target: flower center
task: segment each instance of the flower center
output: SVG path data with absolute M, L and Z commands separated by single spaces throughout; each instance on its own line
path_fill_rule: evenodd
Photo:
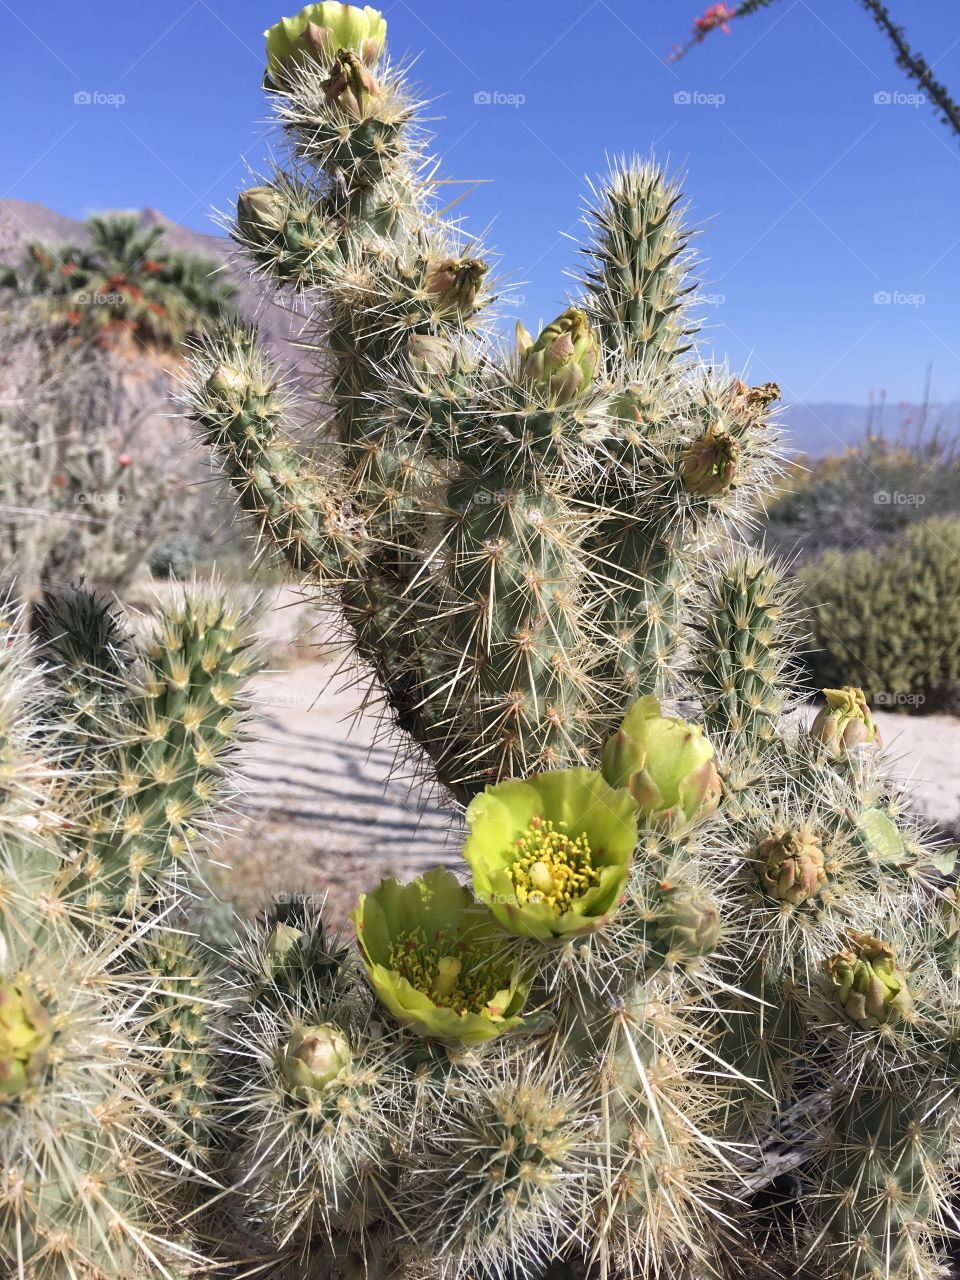
M 568 911 L 574 901 L 599 883 L 600 871 L 593 864 L 593 853 L 586 835 L 571 836 L 566 830 L 567 824 L 561 821 L 555 826 L 552 821 L 535 816 L 524 833 L 516 839 L 516 858 L 508 869 L 519 905 L 547 903 L 559 916 Z
M 496 1016 L 503 1013 L 503 1000 L 494 1003 L 495 996 L 510 987 L 509 976 L 491 965 L 488 956 L 449 931 L 437 931 L 431 942 L 421 926 L 411 931 L 399 934 L 390 945 L 389 966 L 416 989 L 428 995 L 436 1005 L 454 1010 L 461 1014 L 486 1012 Z

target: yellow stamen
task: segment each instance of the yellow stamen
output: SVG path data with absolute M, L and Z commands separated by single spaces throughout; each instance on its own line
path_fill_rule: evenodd
M 593 853 L 585 833 L 572 838 L 566 830 L 567 823 L 561 822 L 555 826 L 552 821 L 535 816 L 524 834 L 516 839 L 516 858 L 508 869 L 519 905 L 546 903 L 559 916 L 570 910 L 574 902 L 599 883 L 600 871 L 593 864 Z

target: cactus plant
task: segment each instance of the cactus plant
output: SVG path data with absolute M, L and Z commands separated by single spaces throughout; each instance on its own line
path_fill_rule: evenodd
M 375 1192 L 344 1139 L 347 1178 L 322 1172 L 293 1137 L 254 1201 L 303 1276 L 350 1258 L 395 1272 L 454 1277 L 527 1274 L 546 1256 L 582 1256 L 608 1273 L 692 1280 L 757 1271 L 845 1280 L 933 1280 L 948 1221 L 957 1128 L 954 915 L 935 906 L 943 858 L 909 819 L 859 690 L 838 690 L 810 736 L 793 716 L 802 616 L 784 570 L 743 538 L 778 463 L 772 385 L 754 387 L 696 363 L 689 225 L 679 189 L 651 162 L 624 162 L 597 191 L 587 269 L 573 303 L 535 338 L 519 325 L 514 353 L 489 343 L 496 309 L 479 247 L 441 217 L 414 136 L 416 114 L 402 75 L 387 59 L 378 15 L 318 5 L 268 33 L 268 90 L 286 139 L 285 168 L 240 197 L 234 235 L 260 273 L 323 318 L 317 352 L 331 407 L 308 447 L 295 428 L 302 409 L 249 330 L 228 329 L 198 353 L 189 404 L 256 528 L 341 615 L 347 640 L 378 677 L 389 719 L 422 754 L 449 798 L 464 803 L 470 831 L 463 848 L 477 901 L 445 872 L 368 893 L 355 914 L 362 967 L 348 953 L 334 967 L 360 1011 L 377 994 L 375 1071 L 402 1065 L 369 1112 L 395 1126 L 380 1148 Z M 245 1104 L 254 1141 L 238 1144 L 237 1167 L 263 1167 L 259 1136 L 311 1094 L 339 1096 L 356 1065 L 356 1030 L 327 994 L 315 999 L 298 940 L 272 932 L 253 970 L 279 965 L 302 994 L 270 1032 Z M 817 1140 L 798 1154 L 802 1193 L 792 1228 L 766 1233 L 745 1204 L 745 1187 L 763 1184 L 763 1135 L 799 1106 Z M 322 1069 L 314 1086 L 301 1059 L 316 1048 Z M 276 1074 L 293 1052 L 298 1064 L 278 1093 Z M 509 974 L 521 974 L 522 1002 L 510 1003 Z
M 160 421 L 170 378 L 150 368 L 121 368 L 90 345 L 63 346 L 42 330 L 21 301 L 0 309 L 3 348 L 0 360 L 0 574 L 5 585 L 15 582 L 22 600 L 36 600 L 46 588 L 71 583 L 82 577 L 100 588 L 123 592 L 141 568 L 153 545 L 185 514 L 177 503 L 195 504 L 187 489 L 188 469 L 179 457 L 164 458 L 164 440 L 172 435 L 169 425 Z
M 604 190 L 585 295 L 513 357 L 480 354 L 485 273 L 433 210 L 406 133 L 413 110 L 383 47 L 384 25 L 376 11 L 319 3 L 268 35 L 268 84 L 301 168 L 241 200 L 242 236 L 257 263 L 324 309 L 335 433 L 309 458 L 285 432 L 288 399 L 247 333 L 231 330 L 198 359 L 194 411 L 260 528 L 339 605 L 402 730 L 423 748 L 447 794 L 467 801 L 463 877 L 439 868 L 404 886 L 389 879 L 359 901 L 353 939 L 330 936 L 314 904 L 294 902 L 247 927 L 218 962 L 184 935 L 182 908 L 201 888 L 180 855 L 229 755 L 247 659 L 242 623 L 222 603 L 188 597 L 140 641 L 83 592 L 40 614 L 36 722 L 24 732 L 0 701 L 0 760 L 15 784 L 0 796 L 0 907 L 10 923 L 0 987 L 0 1065 L 18 1100 L 78 1063 L 58 1058 L 36 977 L 43 955 L 78 954 L 102 976 L 99 1013 L 118 1007 L 153 1090 L 122 1112 L 123 1170 L 98 1164 L 106 1137 L 87 1144 L 105 1200 L 6 1193 L 0 1248 L 19 1275 L 163 1276 L 195 1261 L 249 1275 L 513 1280 L 557 1259 L 640 1280 L 719 1280 L 757 1273 L 843 1280 L 932 1280 L 941 1274 L 960 1139 L 956 896 L 940 889 L 946 861 L 908 811 L 856 690 L 809 734 L 792 712 L 798 615 L 782 570 L 737 540 L 737 527 L 772 465 L 765 413 L 774 392 L 688 369 L 680 195 L 649 165 L 623 167 Z M 799 1108 L 812 1138 L 797 1151 L 799 1200 L 772 1231 L 748 1200 L 768 1180 L 764 1138 Z M 41 1210 L 79 1245 L 61 1268 L 33 1223 Z M 104 1238 L 102 1210 L 117 1201 L 139 1231 Z M 22 1114 L 0 1095 L 0 1136 L 23 1146 Z M 75 985 L 73 966 L 60 965 L 48 990 Z

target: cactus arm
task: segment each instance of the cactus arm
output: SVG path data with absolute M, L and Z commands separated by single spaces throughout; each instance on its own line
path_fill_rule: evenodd
M 687 227 L 680 188 L 652 164 L 623 164 L 598 194 L 598 207 L 588 217 L 594 231 L 594 242 L 586 252 L 594 264 L 586 277 L 587 309 L 609 359 L 625 363 L 628 378 L 662 376 L 689 348 L 697 329 L 687 314 L 696 285 L 689 281 L 691 230 Z

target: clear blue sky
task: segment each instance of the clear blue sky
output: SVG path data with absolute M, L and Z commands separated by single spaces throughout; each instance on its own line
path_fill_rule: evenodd
M 707 0 L 495 0 L 469 5 L 452 0 L 391 0 L 385 6 L 393 52 L 419 53 L 416 74 L 435 102 L 437 147 L 448 177 L 487 180 L 465 204 L 472 226 L 489 228 L 524 300 L 516 308 L 529 327 L 559 311 L 565 296 L 564 270 L 576 262 L 574 235 L 586 176 L 603 173 L 607 155 L 650 148 L 688 174 L 687 191 L 703 234 L 709 344 L 756 380 L 778 378 L 792 400 L 864 400 L 869 388 L 885 387 L 893 400 L 915 397 L 932 360 L 936 398 L 960 398 L 960 146 L 925 106 L 875 101 L 875 95 L 911 93 L 885 44 L 855 0 L 783 0 L 769 12 L 712 37 L 679 65 L 664 60 Z M 101 208 L 153 206 L 196 229 L 210 229 L 209 209 L 227 207 L 267 154 L 260 32 L 280 15 L 269 0 L 0 1 L 2 155 L 0 194 L 38 201 L 75 218 Z M 960 95 L 960 42 L 955 0 L 890 0 L 891 8 L 940 75 Z M 120 105 L 74 102 L 83 92 L 124 97 Z M 484 93 L 508 96 L 512 102 L 476 101 Z

